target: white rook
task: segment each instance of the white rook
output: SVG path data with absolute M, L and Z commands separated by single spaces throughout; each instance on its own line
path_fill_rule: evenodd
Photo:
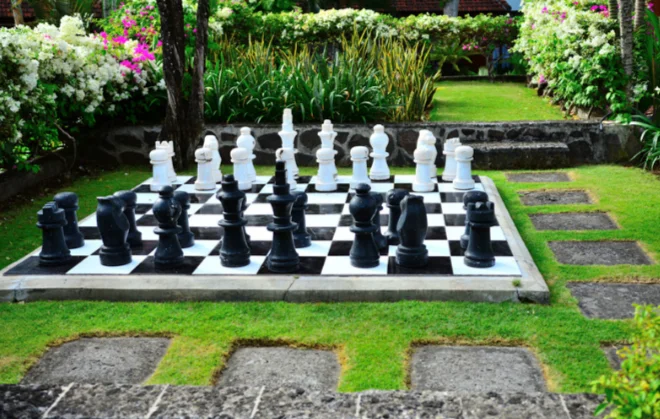
M 282 130 L 278 134 L 282 141 L 282 149 L 291 149 L 294 156 L 290 163 L 287 163 L 287 170 L 292 172 L 294 177 L 298 177 L 299 170 L 295 160 L 295 154 L 297 153 L 294 142 L 297 132 L 293 128 L 293 121 L 291 108 L 285 108 L 283 114 Z
M 249 178 L 248 167 L 249 162 L 251 161 L 249 152 L 244 148 L 239 147 L 233 149 L 230 154 L 233 165 L 234 178 L 238 183 L 239 190 L 246 190 L 251 189 L 252 183 Z
M 150 187 L 151 191 L 158 191 L 166 186 L 173 186 L 168 175 L 168 162 L 169 158 L 167 149 L 158 148 L 150 152 L 150 162 L 152 165 L 152 179 Z
M 445 158 L 445 164 L 442 176 L 442 180 L 448 182 L 453 181 L 456 176 L 456 170 L 455 151 L 457 147 L 461 146 L 460 139 L 458 138 L 453 138 L 447 140 L 444 144 L 443 153 L 446 157 Z
M 237 140 L 237 148 L 244 148 L 248 153 L 248 157 L 247 170 L 248 180 L 252 183 L 256 181 L 256 172 L 254 166 L 253 161 L 256 157 L 253 152 L 256 142 L 254 137 L 251 135 L 251 131 L 249 127 L 242 127 L 240 130 L 240 134 Z
M 321 140 L 321 147 L 324 149 L 332 150 L 332 161 L 330 162 L 333 175 L 335 179 L 337 176 L 337 171 L 334 159 L 337 153 L 334 149 L 334 140 L 338 134 L 334 130 L 332 122 L 329 120 L 324 120 L 321 132 L 318 134 Z
M 456 176 L 453 182 L 453 187 L 458 190 L 467 190 L 474 189 L 475 183 L 472 177 L 471 164 L 474 152 L 471 146 L 461 146 L 455 149 L 456 169 Z
M 213 173 L 213 154 L 211 149 L 204 147 L 195 150 L 195 158 L 198 165 L 197 178 L 194 184 L 195 190 L 203 191 L 214 190 L 216 185 L 215 179 Z
M 291 166 L 293 161 L 295 165 L 294 152 L 292 148 L 280 148 L 275 151 L 276 160 L 281 160 L 285 162 L 286 174 L 287 182 L 290 186 L 290 190 L 294 190 L 297 188 L 297 184 L 293 170 L 292 171 Z
M 374 126 L 374 133 L 370 136 L 370 141 L 373 151 L 371 154 L 373 161 L 370 173 L 370 178 L 373 180 L 385 180 L 390 178 L 390 171 L 386 159 L 390 155 L 385 151 L 389 142 L 389 138 L 384 131 L 384 126 L 379 124 L 379 125 Z
M 173 141 L 163 141 L 159 142 L 157 140 L 155 144 L 157 149 L 162 149 L 166 151 L 168 156 L 168 161 L 167 165 L 168 169 L 168 177 L 171 183 L 176 182 L 177 178 L 173 165 L 173 157 L 175 156 L 173 144 Z
M 315 186 L 316 190 L 325 192 L 337 190 L 337 184 L 333 172 L 335 151 L 331 149 L 321 148 L 316 151 L 317 160 L 319 167 Z
M 412 186 L 413 192 L 429 192 L 433 191 L 435 185 L 431 178 L 431 154 L 429 148 L 422 143 L 414 150 L 414 161 L 416 164 L 415 178 Z
M 213 159 L 212 158 L 213 175 L 215 182 L 218 183 L 222 181 L 222 174 L 220 169 L 221 161 L 221 157 L 219 151 L 219 146 L 217 138 L 215 135 L 210 134 L 205 136 L 203 147 L 211 150 Z
M 351 148 L 350 153 L 353 164 L 353 170 L 350 187 L 354 189 L 361 183 L 370 184 L 371 182 L 368 175 L 367 166 L 367 162 L 369 154 L 368 148 L 363 146 L 358 146 Z

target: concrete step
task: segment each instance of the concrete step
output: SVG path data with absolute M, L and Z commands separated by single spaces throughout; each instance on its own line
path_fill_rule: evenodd
M 466 142 L 465 144 L 474 148 L 475 152 L 473 167 L 477 169 L 485 168 L 499 170 L 513 168 L 535 170 L 571 166 L 570 150 L 567 144 L 560 142 L 526 142 L 505 141 L 501 142 Z

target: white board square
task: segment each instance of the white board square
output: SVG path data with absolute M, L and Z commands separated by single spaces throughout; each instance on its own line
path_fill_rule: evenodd
M 223 219 L 223 215 L 219 214 L 196 214 L 189 217 L 189 227 L 217 227 L 220 220 Z
M 218 241 L 212 240 L 195 240 L 194 245 L 188 248 L 182 249 L 185 256 L 207 256 L 211 253 L 218 243 Z
M 272 207 L 270 204 L 262 203 L 253 203 L 248 206 L 243 215 L 272 215 Z
M 444 240 L 426 240 L 424 243 L 426 246 L 430 257 L 436 257 L 441 256 L 446 257 L 450 256 L 450 252 L 449 245 L 448 241 Z
M 137 230 L 141 232 L 142 234 L 142 240 L 145 241 L 158 241 L 158 235 L 154 233 L 154 229 L 157 227 L 151 226 L 137 226 Z
M 341 216 L 340 214 L 311 214 L 311 215 L 305 215 L 307 227 L 336 227 L 339 223 Z
M 70 249 L 71 255 L 74 256 L 87 256 L 91 255 L 102 246 L 102 240 L 85 240 L 84 244 L 82 247 L 74 249 Z
M 304 248 L 296 248 L 297 253 L 302 257 L 316 257 L 320 256 L 324 257 L 328 255 L 332 242 L 333 241 L 312 241 L 311 246 Z
M 253 183 L 258 184 L 266 184 L 271 180 L 273 176 L 256 176 L 256 181 Z
M 81 227 L 96 227 L 97 225 L 97 220 L 96 213 L 93 213 L 93 214 L 78 222 L 78 226 Z M 138 219 L 142 216 L 136 214 L 136 219 Z
M 452 183 L 450 182 L 448 183 L 438 183 L 438 186 L 439 192 L 443 192 L 458 193 L 471 191 L 469 190 L 459 190 L 454 188 Z M 474 188 L 472 189 L 470 190 L 478 191 L 484 191 L 483 185 L 480 183 L 476 183 Z
M 260 194 L 273 194 L 273 184 L 266 184 L 259 191 Z M 291 192 L 296 191 L 303 191 L 303 192 L 307 190 L 308 184 L 298 183 L 297 182 L 296 189 L 292 189 L 290 190 Z
M 246 226 L 246 232 L 250 237 L 251 241 L 272 241 L 273 233 L 267 230 L 266 226 Z
M 465 214 L 466 212 L 467 211 L 463 209 L 463 203 L 446 203 L 446 202 L 441 204 L 443 214 Z
M 445 224 L 445 219 L 443 214 L 431 213 L 427 213 L 427 218 L 428 226 L 431 227 L 435 227 L 444 226 Z
M 431 192 L 423 193 L 413 192 L 411 193 L 415 195 L 422 196 L 423 198 L 423 202 L 426 204 L 437 204 L 441 203 L 441 197 L 439 193 L 437 192 Z
M 249 264 L 245 266 L 236 268 L 225 267 L 221 265 L 219 256 L 209 256 L 203 260 L 193 273 L 193 275 L 256 275 L 266 258 L 266 256 L 251 256 Z
M 464 262 L 464 257 L 460 256 L 451 256 L 451 262 L 454 275 L 488 276 L 521 276 L 521 271 L 514 257 L 495 257 L 496 262 L 494 266 L 489 268 L 476 268 L 468 267 Z
M 355 236 L 354 233 L 351 232 L 349 227 L 344 226 L 342 227 L 337 227 L 335 231 L 335 233 L 333 237 L 333 241 L 353 241 Z
M 158 199 L 160 194 L 156 193 L 136 193 L 137 197 L 136 202 L 138 204 L 151 204 L 155 203 Z
M 351 182 L 352 176 L 348 175 L 338 175 L 336 181 L 337 184 L 350 184 Z M 312 179 L 315 181 L 316 181 L 316 177 L 315 175 Z M 312 183 L 311 180 L 310 183 Z
M 101 264 L 99 255 L 91 255 L 83 260 L 66 273 L 68 274 L 75 275 L 85 275 L 83 274 L 92 275 L 129 275 L 147 256 L 132 256 L 132 260 L 129 264 L 118 266 L 105 266 Z
M 174 184 L 178 184 L 180 185 L 184 184 L 194 176 L 185 175 L 181 175 L 183 176 L 177 176 L 175 181 Z M 146 184 L 150 185 L 153 181 L 153 177 L 150 177 L 145 181 L 141 184 Z
M 327 193 L 308 193 L 308 204 L 345 204 L 347 197 L 347 193 L 334 193 L 331 192 Z
M 444 228 L 447 235 L 447 239 L 451 241 L 459 241 L 461 236 L 465 232 L 465 227 L 459 226 L 449 226 Z M 506 240 L 502 229 L 498 226 L 491 227 L 491 240 L 502 241 Z
M 395 175 L 394 180 L 395 183 L 406 183 L 410 184 L 414 183 L 415 175 Z
M 370 186 L 371 186 L 371 190 L 372 192 L 385 193 L 394 188 L 394 183 L 388 183 L 386 182 L 382 183 L 372 182 Z M 353 188 L 351 191 L 354 192 Z
M 325 261 L 321 275 L 387 275 L 388 261 L 388 256 L 381 256 L 378 266 L 371 268 L 359 268 L 353 267 L 350 263 L 350 256 L 328 256 Z
M 216 184 L 214 189 L 212 190 L 198 190 L 196 189 L 194 184 L 185 184 L 180 186 L 180 187 L 175 190 L 180 191 L 184 191 L 190 194 L 214 194 L 219 190 L 221 186 L 220 184 Z

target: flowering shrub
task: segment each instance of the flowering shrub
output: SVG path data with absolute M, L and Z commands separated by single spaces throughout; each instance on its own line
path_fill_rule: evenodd
M 58 27 L 48 24 L 40 24 L 33 29 L 23 26 L 10 29 L 0 28 L 0 77 L 3 81 L 0 89 L 0 167 L 9 168 L 13 167 L 35 169 L 29 164 L 30 159 L 41 152 L 56 149 L 62 146 L 57 127 L 73 128 L 80 123 L 92 124 L 98 114 L 115 112 L 114 106 L 136 94 L 143 94 L 156 87 L 148 85 L 152 71 L 148 63 L 155 58 L 146 45 L 133 40 L 106 36 L 86 35 L 80 17 L 65 16 Z

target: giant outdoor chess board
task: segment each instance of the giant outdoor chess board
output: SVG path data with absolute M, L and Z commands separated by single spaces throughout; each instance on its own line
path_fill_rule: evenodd
M 85 237 L 85 247 L 70 250 L 73 257 L 68 265 L 42 268 L 38 263 L 39 249 L 3 271 L 2 288 L 14 287 L 14 298 L 66 298 L 162 300 L 173 299 L 212 299 L 318 301 L 364 300 L 375 301 L 406 299 L 447 299 L 493 301 L 529 299 L 535 301 L 547 301 L 547 288 L 518 234 L 491 179 L 475 177 L 477 190 L 484 190 L 495 204 L 498 223 L 491 231 L 496 260 L 495 267 L 483 269 L 466 267 L 459 241 L 464 230 L 465 214 L 462 203 L 464 192 L 455 190 L 450 183 L 439 181 L 433 192 L 415 193 L 424 197 L 428 218 L 428 231 L 425 243 L 429 252 L 429 266 L 419 269 L 402 268 L 395 263 L 396 245 L 382 251 L 379 267 L 364 269 L 356 268 L 350 265 L 349 254 L 354 235 L 349 229 L 352 221 L 347 205 L 354 193 L 350 188 L 350 176 L 339 176 L 337 192 L 316 192 L 314 177 L 300 177 L 297 188 L 308 193 L 307 226 L 314 242 L 311 247 L 298 249 L 301 263 L 300 271 L 294 274 L 276 274 L 269 271 L 264 261 L 271 246 L 272 234 L 265 226 L 272 221 L 272 210 L 266 199 L 272 192 L 273 176 L 260 176 L 252 189 L 246 192 L 249 205 L 245 213 L 252 251 L 251 264 L 240 268 L 226 268 L 220 264 L 219 245 L 223 230 L 217 225 L 222 216 L 222 206 L 215 196 L 216 191 L 200 192 L 194 189 L 194 176 L 179 176 L 174 188 L 190 193 L 189 223 L 195 236 L 195 246 L 184 249 L 185 265 L 168 271 L 156 270 L 153 257 L 158 237 L 153 231 L 157 223 L 150 208 L 159 195 L 150 190 L 149 180 L 134 188 L 137 195 L 136 219 L 144 242 L 141 248 L 133 250 L 133 261 L 129 265 L 110 267 L 101 265 L 98 254 L 102 244 L 94 213 L 80 222 L 80 229 Z M 411 190 L 413 175 L 394 175 L 389 180 L 372 182 L 372 190 L 384 194 L 393 187 Z M 380 219 L 383 233 L 387 228 L 388 210 L 385 204 Z

